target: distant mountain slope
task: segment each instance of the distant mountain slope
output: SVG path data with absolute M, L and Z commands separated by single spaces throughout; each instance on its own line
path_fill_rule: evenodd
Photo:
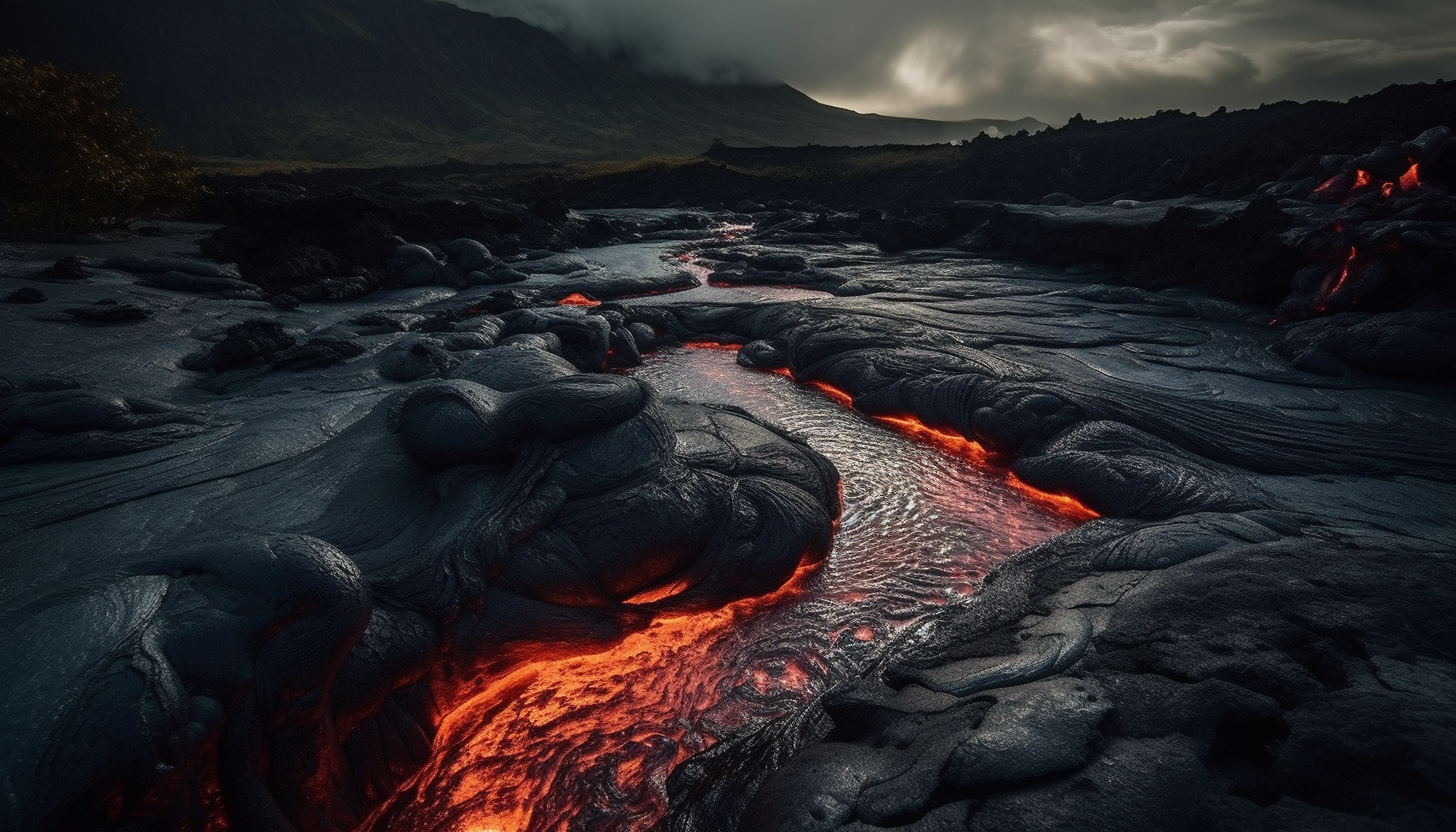
M 426 0 L 0 0 L 0 48 L 75 68 L 114 70 L 127 79 L 127 99 L 161 125 L 166 140 L 203 155 L 357 163 L 436 161 L 451 156 L 478 161 L 524 161 L 702 151 L 714 137 L 740 145 L 927 143 L 968 138 L 991 126 L 1004 133 L 1044 126 L 1032 119 L 949 123 L 863 115 L 823 105 L 784 85 L 707 86 L 640 72 L 624 64 L 580 54 L 543 29 Z

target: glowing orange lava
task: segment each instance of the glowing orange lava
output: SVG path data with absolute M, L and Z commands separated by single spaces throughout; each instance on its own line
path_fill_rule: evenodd
M 914 416 L 876 416 L 875 419 L 890 426 L 903 435 L 932 446 L 951 456 L 962 458 L 978 466 L 989 466 L 992 455 L 978 442 L 952 432 L 931 428 Z
M 1356 262 L 1359 256 L 1358 249 L 1352 244 L 1350 246 L 1337 278 L 1329 289 L 1323 292 L 1315 308 L 1320 311 L 1325 311 L 1328 305 L 1340 293 L 1356 270 Z
M 1333 176 L 1315 188 L 1314 195 L 1319 197 L 1332 199 L 1338 197 L 1342 192 L 1344 175 Z
M 651 623 L 610 643 L 522 642 L 460 679 L 436 679 L 433 688 L 443 714 L 429 763 L 360 827 L 363 832 L 642 832 L 660 821 L 666 809 L 666 778 L 681 762 L 740 730 L 797 710 L 826 688 L 833 672 L 822 651 L 793 649 L 748 654 L 746 644 L 759 645 L 764 625 L 784 627 L 778 616 L 821 600 L 862 602 L 884 591 L 873 577 L 852 573 L 829 591 L 820 586 L 827 576 L 807 557 L 780 590 L 709 611 L 667 610 L 671 598 L 689 588 L 683 581 L 646 588 L 627 601 L 641 614 L 657 612 Z M 907 415 L 874 417 L 900 434 L 1004 475 L 1021 492 L 1078 520 L 1096 516 L 1071 498 L 1035 491 L 999 468 L 980 444 Z M 887 608 L 882 604 L 819 630 L 812 624 L 798 629 L 829 641 L 835 650 L 866 651 L 891 642 L 898 626 L 908 626 L 911 618 L 876 617 Z M 974 592 L 990 563 L 957 553 L 954 568 L 916 600 L 925 608 L 945 605 Z M 690 349 L 734 352 L 740 345 L 704 340 L 684 344 Z M 852 407 L 852 396 L 830 384 L 812 384 L 844 407 Z M 1002 557 L 1038 541 L 1004 536 Z M 875 547 L 867 562 L 883 567 L 885 552 Z M 793 378 L 787 368 L 772 371 Z
M 1044 491 L 1026 483 L 1014 474 L 1007 471 L 1007 481 L 1012 487 L 1033 501 L 1049 507 L 1070 518 L 1085 521 L 1101 517 L 1098 513 L 1074 497 L 1067 495 Z
M 712 745 L 717 738 L 694 728 L 702 714 L 723 700 L 721 688 L 749 684 L 763 692 L 781 691 L 792 698 L 809 689 L 810 674 L 796 661 L 746 670 L 741 678 L 723 679 L 697 670 L 724 665 L 718 658 L 747 619 L 801 595 L 818 562 L 806 559 L 783 587 L 767 596 L 745 599 L 709 612 L 664 614 L 639 631 L 593 653 L 526 660 L 490 677 L 442 720 L 431 763 L 361 828 L 418 832 L 563 832 L 571 828 L 597 828 L 582 818 L 609 817 L 611 830 L 640 830 L 660 818 L 666 807 L 662 778 L 682 761 Z
M 558 305 L 567 306 L 595 307 L 601 305 L 601 301 L 594 300 L 580 293 L 573 293 L 558 301 Z
M 841 405 L 847 408 L 853 409 L 854 405 L 853 398 L 849 393 L 834 387 L 826 383 L 818 381 L 812 381 L 807 384 L 812 387 L 818 390 Z M 792 374 L 785 370 L 785 374 L 792 379 Z
M 1349 173 L 1343 173 L 1330 178 L 1315 188 L 1313 195 L 1320 198 L 1329 200 L 1342 199 L 1347 204 L 1366 189 L 1376 185 L 1383 198 L 1390 199 L 1397 195 L 1409 195 L 1418 192 L 1422 187 L 1418 162 L 1412 162 L 1409 168 L 1395 180 L 1388 181 L 1378 180 L 1368 171 L 1361 169 L 1354 171 L 1353 180 Z
M 1421 185 L 1419 170 L 1419 163 L 1413 163 L 1409 169 L 1399 179 L 1399 183 L 1402 191 L 1407 193 L 1415 191 L 1419 189 Z
M 703 340 L 692 340 L 683 342 L 682 347 L 689 349 L 698 349 L 715 350 L 735 353 L 742 349 L 742 345 L 729 343 Z
M 953 432 L 931 427 L 914 415 L 875 415 L 870 417 L 903 435 L 922 443 L 936 448 L 947 455 L 963 459 L 979 467 L 1001 469 L 996 456 L 978 442 Z M 1019 479 L 1008 469 L 1004 473 L 1010 486 L 1030 499 L 1070 518 L 1083 521 L 1098 518 L 1099 514 L 1072 496 L 1047 492 L 1036 488 Z M 855 400 L 848 392 L 821 381 L 809 381 L 809 385 L 845 407 L 853 409 Z M 785 369 L 773 371 L 792 378 L 792 374 Z

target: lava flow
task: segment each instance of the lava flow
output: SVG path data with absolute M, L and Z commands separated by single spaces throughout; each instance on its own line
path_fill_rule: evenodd
M 558 305 L 567 306 L 594 307 L 601 305 L 601 301 L 592 299 L 578 292 L 570 294 L 558 301 Z
M 804 564 L 783 589 L 709 612 L 665 614 L 612 645 L 580 645 L 564 656 L 561 645 L 525 645 L 518 661 L 480 673 L 484 680 L 449 711 L 438 730 L 431 762 L 364 825 L 366 830 L 424 832 L 641 832 L 661 820 L 667 804 L 666 777 L 684 760 L 725 738 L 740 736 L 802 707 L 836 681 L 864 676 L 895 657 L 892 647 L 918 637 L 924 625 L 973 595 L 995 562 L 1075 526 L 1078 521 L 1014 489 L 1001 471 L 970 465 L 926 443 L 936 434 L 930 427 L 914 441 L 777 375 L 746 370 L 722 354 L 736 346 L 702 343 L 649 356 L 632 372 L 670 398 L 744 407 L 800 436 L 836 464 L 842 473 L 844 512 L 831 555 L 819 566 Z M 633 598 L 638 604 L 656 601 L 682 587 L 669 587 Z
M 994 467 L 995 456 L 978 442 L 956 433 L 930 427 L 914 415 L 876 415 L 871 418 L 910 438 L 935 448 L 952 457 L 959 458 L 979 467 Z M 1008 485 L 1029 498 L 1071 518 L 1083 521 L 1098 518 L 1099 514 L 1072 496 L 1044 491 L 1026 483 L 1008 469 L 1005 474 Z M 853 409 L 853 397 L 847 392 L 820 381 L 813 381 L 808 384 L 843 406 Z M 786 369 L 779 374 L 791 376 Z
M 1409 168 L 1400 176 L 1390 180 L 1378 180 L 1370 171 L 1359 169 L 1338 174 L 1317 186 L 1313 195 L 1318 199 L 1331 202 L 1340 201 L 1346 204 L 1376 187 L 1384 199 L 1389 199 L 1398 195 L 1404 196 L 1413 195 L 1422 188 L 1418 161 L 1411 161 Z
M 1361 251 L 1351 239 L 1344 222 L 1335 220 L 1328 227 L 1334 242 L 1323 244 L 1315 255 L 1318 259 L 1338 264 L 1330 270 L 1318 289 L 1309 308 L 1314 312 L 1327 313 L 1335 309 L 1352 307 L 1359 300 L 1361 275 L 1377 256 L 1395 251 L 1397 245 L 1393 242 L 1372 251 Z M 1370 210 L 1381 211 L 1395 198 L 1416 196 L 1425 186 L 1421 179 L 1420 163 L 1412 158 L 1406 171 L 1394 179 L 1382 180 L 1363 168 L 1337 174 L 1319 185 L 1312 194 L 1316 200 L 1328 202 L 1339 201 L 1348 206 L 1367 193 L 1378 192 L 1381 197 Z M 1281 320 L 1277 317 L 1270 323 L 1277 324 Z
M 436 737 L 434 760 L 364 828 L 501 832 L 640 829 L 659 819 L 667 806 L 662 779 L 680 762 L 711 745 L 717 738 L 705 728 L 708 711 L 715 726 L 736 727 L 745 717 L 719 707 L 734 687 L 750 685 L 759 701 L 773 703 L 771 717 L 808 700 L 807 672 L 796 664 L 777 673 L 758 667 L 737 678 L 693 671 L 726 666 L 724 653 L 734 648 L 733 634 L 755 615 L 799 596 L 817 563 L 806 561 L 782 588 L 768 596 L 745 599 L 711 612 L 664 616 L 599 652 L 523 661 L 492 680 L 445 718 Z

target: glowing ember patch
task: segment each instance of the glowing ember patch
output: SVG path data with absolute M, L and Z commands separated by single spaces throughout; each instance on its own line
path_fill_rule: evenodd
M 814 678 L 796 661 L 788 661 L 779 680 L 782 687 L 788 690 L 797 691 L 803 691 L 808 690 Z
M 623 603 L 632 604 L 648 604 L 663 600 L 680 594 L 691 587 L 691 582 L 686 579 L 682 579 L 660 586 L 646 589 L 626 599 Z
M 826 383 L 818 381 L 811 381 L 808 385 L 823 393 L 841 405 L 848 408 L 853 408 L 853 397 L 846 392 Z
M 558 301 L 558 305 L 567 306 L 593 307 L 601 305 L 601 301 L 594 300 L 580 293 L 573 293 Z
M 1009 471 L 1006 477 L 1010 485 L 1033 501 L 1049 507 L 1071 518 L 1084 521 L 1098 518 L 1101 515 L 1072 496 L 1043 491 L 1024 482 Z
M 1330 178 L 1315 188 L 1313 196 L 1331 200 L 1343 198 L 1347 204 L 1365 189 L 1376 187 L 1384 199 L 1390 199 L 1398 195 L 1408 195 L 1416 193 L 1421 189 L 1419 163 L 1413 162 L 1408 170 L 1395 180 L 1389 181 L 1378 180 L 1367 170 L 1357 170 L 1352 173 L 1342 173 Z M 1342 230 L 1336 222 L 1333 226 L 1338 233 Z
M 865 626 L 861 626 L 854 631 L 854 638 L 859 641 L 864 642 L 874 641 L 876 635 L 872 627 Z
M 1331 282 L 1327 277 L 1327 286 L 1321 292 L 1314 306 L 1315 311 L 1325 312 L 1351 279 L 1358 271 L 1357 260 L 1359 256 L 1358 249 L 1352 244 L 1335 279 Z
M 1346 174 L 1339 174 L 1327 180 L 1316 188 L 1314 192 L 1317 196 L 1332 198 L 1339 197 L 1345 188 Z
M 893 416 L 880 415 L 870 417 L 910 438 L 933 447 L 950 456 L 960 458 L 980 467 L 998 467 L 994 455 L 978 442 L 956 433 L 930 427 L 918 418 L 910 415 Z M 1008 483 L 1015 489 L 1034 501 L 1072 519 L 1083 521 L 1101 516 L 1074 497 L 1042 491 L 1023 482 L 1008 470 L 1006 474 Z M 853 396 L 824 382 L 812 381 L 808 385 L 821 391 L 841 405 L 853 409 Z
M 715 350 L 735 353 L 742 349 L 742 345 L 729 343 L 700 340 L 693 340 L 682 343 L 683 347 L 689 349 Z
M 1409 193 L 1418 190 L 1421 185 L 1419 170 L 1419 163 L 1415 163 L 1399 178 L 1399 183 L 1402 191 Z
M 929 427 L 916 417 L 910 416 L 875 416 L 876 420 L 888 425 L 904 435 L 935 447 L 949 455 L 962 458 L 977 465 L 984 466 L 991 462 L 991 454 L 980 443 L 955 433 Z

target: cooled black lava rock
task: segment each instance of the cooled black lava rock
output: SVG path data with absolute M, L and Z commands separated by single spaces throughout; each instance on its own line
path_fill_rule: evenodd
M 276 293 L 285 291 L 307 299 L 339 299 L 339 289 L 300 293 L 299 288 L 342 276 L 365 278 L 349 287 L 360 294 L 377 288 L 392 254 L 405 242 L 455 247 L 453 266 L 461 275 L 497 264 L 491 250 L 510 254 L 527 247 L 567 247 L 574 224 L 544 220 L 522 206 L 498 200 L 466 197 L 425 186 L 386 183 L 368 187 L 320 186 L 309 189 L 294 185 L 254 184 L 226 189 L 205 201 L 198 216 L 228 225 L 203 241 L 201 250 L 211 258 L 239 264 L 243 278 Z M 481 251 L 465 245 L 461 240 L 480 243 Z
M 282 325 L 275 321 L 265 320 L 252 320 L 229 327 L 221 341 L 203 353 L 190 357 L 184 361 L 183 366 L 190 370 L 223 372 L 271 363 L 274 357 L 295 346 L 297 342 L 295 337 L 287 333 Z
M 1451 384 L 1456 377 L 1456 310 L 1412 311 L 1382 315 L 1347 313 L 1299 323 L 1289 327 L 1280 341 L 1271 346 L 1272 350 L 1288 358 L 1299 368 L 1326 375 L 1341 375 L 1352 369 L 1379 375 Z
M 103 299 L 83 307 L 75 307 L 62 310 L 67 314 L 80 321 L 99 324 L 132 323 L 150 318 L 153 314 L 152 310 L 131 302 L 112 299 Z
M 142 403 L 38 384 L 0 383 L 0 460 L 77 459 L 80 452 L 121 448 L 105 436 L 139 437 L 129 448 L 149 451 L 103 473 L 88 493 L 4 516 L 7 569 L 46 568 L 28 553 L 62 554 L 78 579 L 19 602 L 15 582 L 5 582 L 0 654 L 22 670 L 0 680 L 0 726 L 9 740 L 0 761 L 16 792 L 9 813 L 28 829 L 105 825 L 113 811 L 156 829 L 288 824 L 303 830 L 354 827 L 424 762 L 438 718 L 437 681 L 478 670 L 506 643 L 524 638 L 603 643 L 650 622 L 654 610 L 703 610 L 779 587 L 804 560 L 826 556 L 838 507 L 837 473 L 809 447 L 738 412 L 664 402 L 635 379 L 579 373 L 563 356 L 538 348 L 563 340 L 550 331 L 517 335 L 535 341 L 485 348 L 509 325 L 474 314 L 417 341 L 435 376 L 407 387 L 318 392 L 302 381 L 274 387 L 286 395 L 218 398 L 253 415 L 190 444 L 161 448 L 162 430 L 183 421 L 173 412 L 144 413 Z M 196 370 L 286 365 L 328 378 L 324 363 L 355 350 L 352 341 L 301 340 L 274 320 L 239 323 L 193 363 Z M 532 309 L 551 328 L 631 332 L 620 313 L 574 314 Z M 50 772 L 44 764 L 83 736 L 89 753 Z M 682 584 L 678 594 L 644 606 L 629 599 L 660 584 Z M 284 407 L 297 394 L 319 405 L 319 411 Z
M 22 287 L 11 292 L 5 298 L 5 303 L 20 304 L 28 304 L 41 303 L 47 300 L 46 295 L 36 287 Z
M 83 267 L 83 263 L 79 257 L 70 256 L 61 258 L 38 273 L 35 277 L 45 280 L 66 281 L 81 280 L 86 278 L 91 274 Z
M 282 349 L 270 356 L 269 363 L 273 368 L 297 371 L 331 366 L 361 355 L 366 351 L 365 347 L 350 339 L 329 337 L 315 337 Z
M 254 300 L 263 298 L 264 294 L 257 286 L 236 278 L 205 276 L 177 271 L 170 271 L 151 275 L 141 281 L 142 285 L 182 292 L 217 295 L 223 297 Z
M 15 464 L 45 460 L 84 460 L 124 455 L 162 446 L 200 433 L 205 422 L 195 414 L 152 401 L 125 398 L 114 394 L 81 389 L 68 380 L 24 379 L 0 387 L 0 464 Z

